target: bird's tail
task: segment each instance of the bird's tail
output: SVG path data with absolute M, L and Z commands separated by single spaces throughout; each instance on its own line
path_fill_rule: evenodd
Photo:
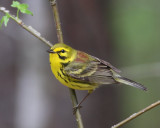
M 145 91 L 147 91 L 147 88 L 145 87 L 141 84 L 127 78 L 123 77 L 122 77 L 118 75 L 119 76 L 114 77 L 114 78 L 117 82 L 121 83 L 135 87 Z

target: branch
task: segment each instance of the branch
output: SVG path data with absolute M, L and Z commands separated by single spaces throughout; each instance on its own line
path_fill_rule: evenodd
M 54 16 L 56 26 L 58 41 L 60 43 L 64 43 L 63 38 L 63 36 L 61 28 L 60 20 L 57 6 L 56 0 L 50 0 L 50 3 L 52 7 L 52 9 Z M 74 89 L 69 88 L 71 98 L 73 106 L 74 108 L 78 103 L 75 91 Z M 75 117 L 76 115 L 76 120 L 79 128 L 83 128 L 83 124 L 79 109 L 76 111 Z
M 76 114 L 76 119 L 78 126 L 78 128 L 83 128 L 83 123 L 79 109 L 77 109 L 76 113 L 75 116 Z M 69 89 L 72 102 L 73 106 L 76 106 L 78 103 L 75 91 L 74 89 Z
M 50 0 L 50 3 L 52 7 L 52 9 L 54 16 L 55 23 L 57 32 L 57 36 L 59 43 L 64 43 L 63 38 L 63 36 L 61 26 L 59 15 L 58 8 L 57 7 L 56 0 Z
M 111 127 L 112 128 L 117 128 L 125 124 L 139 116 L 144 113 L 150 110 L 159 105 L 160 105 L 160 100 L 152 104 L 138 112 L 133 114 L 129 117 L 117 124 Z
M 7 10 L 3 7 L 0 7 L 0 12 L 4 12 L 2 13 L 7 14 L 5 13 L 9 14 L 10 18 L 23 28 L 29 32 L 31 34 L 37 38 L 50 47 L 51 47 L 54 45 L 51 43 L 43 37 L 42 37 L 40 33 L 31 26 L 28 26 L 23 23 L 22 20 L 9 13 L 9 10 Z

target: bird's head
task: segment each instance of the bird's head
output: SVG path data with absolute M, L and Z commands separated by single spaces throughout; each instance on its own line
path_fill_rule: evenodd
M 63 43 L 59 43 L 55 44 L 55 45 L 51 47 L 51 49 L 46 52 L 49 52 L 50 54 L 50 59 L 54 59 L 52 60 L 62 63 L 68 63 L 68 62 L 73 60 L 75 57 L 77 53 L 76 50 L 67 45 Z

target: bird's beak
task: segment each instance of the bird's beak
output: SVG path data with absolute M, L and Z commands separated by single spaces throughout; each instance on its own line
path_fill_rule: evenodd
M 50 53 L 55 53 L 52 49 L 48 49 L 47 52 Z

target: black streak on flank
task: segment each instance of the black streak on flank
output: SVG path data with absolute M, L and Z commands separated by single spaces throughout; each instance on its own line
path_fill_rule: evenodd
M 57 75 L 61 77 L 61 75 L 58 71 L 57 74 Z
M 61 79 L 63 79 L 67 84 L 68 82 L 66 79 L 65 81 L 65 77 L 64 79 L 58 71 L 57 74 L 57 75 L 61 77 Z
M 66 74 L 64 73 L 62 68 L 60 68 L 61 71 L 64 76 L 66 76 Z

